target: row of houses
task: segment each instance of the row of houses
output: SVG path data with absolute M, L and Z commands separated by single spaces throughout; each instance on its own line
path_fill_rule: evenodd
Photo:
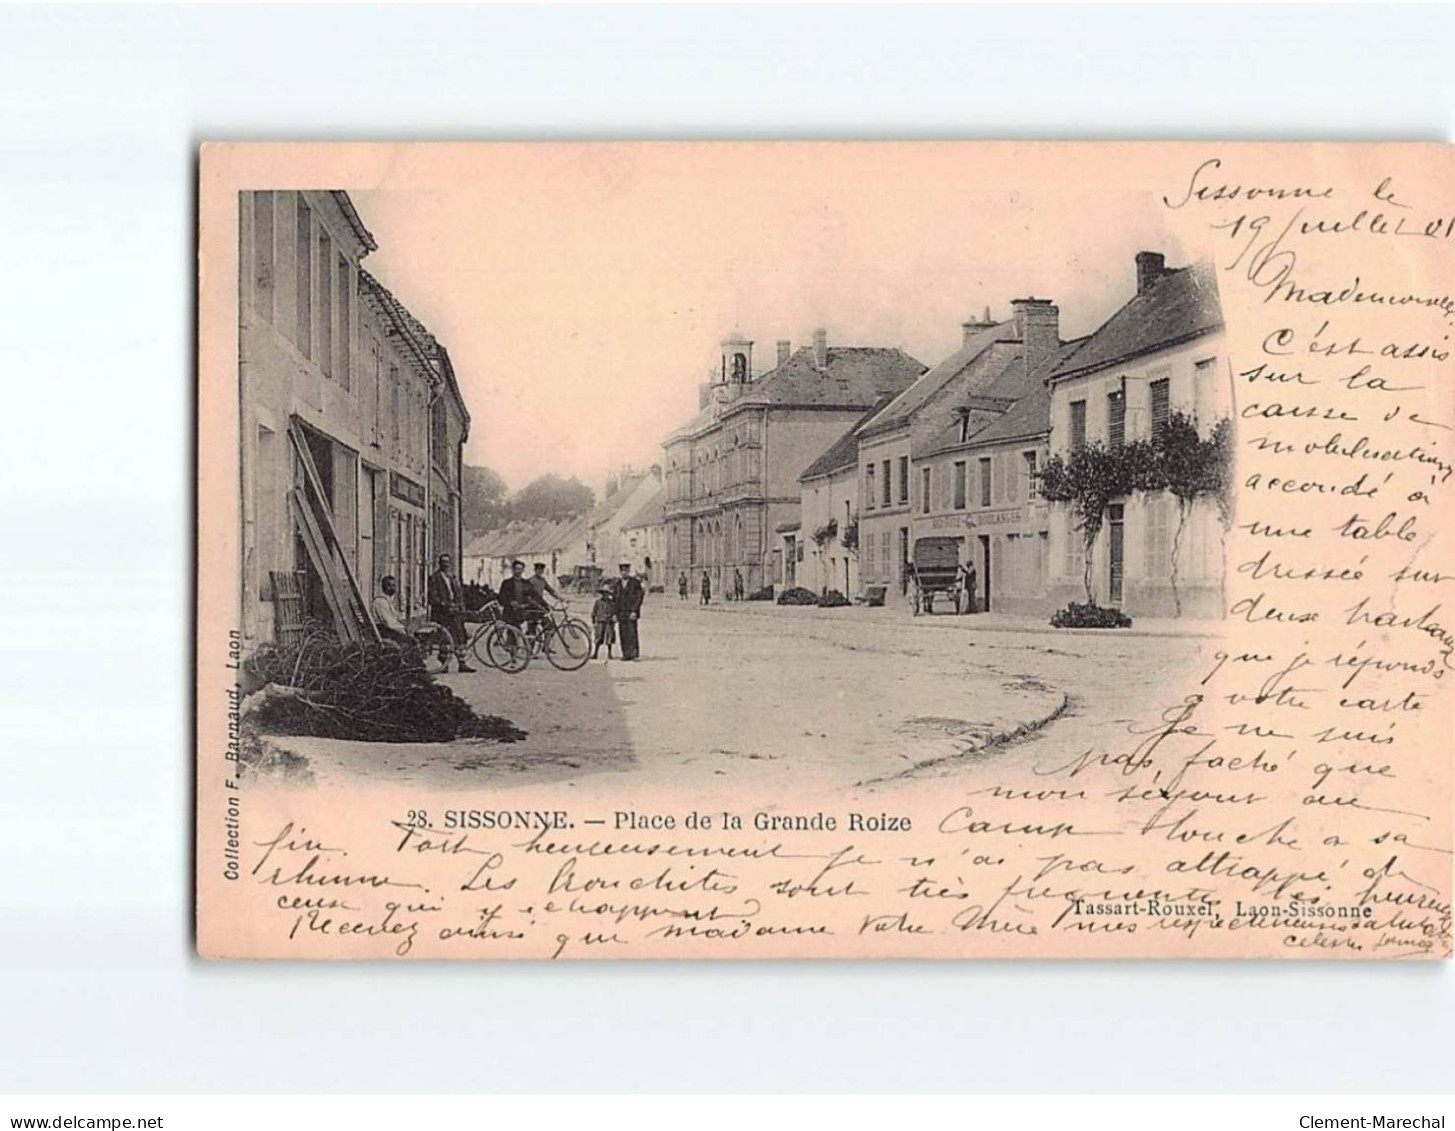
M 1084 339 L 1062 340 L 1057 305 L 1045 298 L 1014 299 L 1007 319 L 984 316 L 963 323 L 961 347 L 931 368 L 893 347 L 830 347 L 823 331 L 797 353 L 780 341 L 774 366 L 754 377 L 751 342 L 736 334 L 723 342 L 721 372 L 701 392 L 699 414 L 665 439 L 662 514 L 653 561 L 667 579 L 686 574 L 695 588 L 705 572 L 717 592 L 738 572 L 751 590 L 768 583 L 861 595 L 872 589 L 892 604 L 907 600 L 915 542 L 924 537 L 957 539 L 961 561 L 974 564 L 980 609 L 1040 614 L 1085 596 L 1087 546 L 1070 506 L 1041 498 L 1038 478 L 1048 459 L 1097 441 L 1111 448 L 1159 434 L 1175 413 L 1185 414 L 1205 436 L 1230 409 L 1223 328 L 1214 275 L 1204 264 L 1169 269 L 1160 253 L 1136 255 L 1133 294 L 1107 321 Z M 1198 500 L 1179 529 L 1176 500 L 1156 490 L 1112 502 L 1090 553 L 1091 594 L 1098 603 L 1153 617 L 1174 612 L 1173 554 L 1182 612 L 1194 616 L 1221 615 L 1221 530 L 1214 502 Z
M 660 466 L 654 465 L 645 471 L 622 470 L 607 479 L 601 501 L 586 514 L 518 521 L 474 535 L 464 546 L 462 575 L 466 581 L 498 587 L 516 560 L 522 561 L 529 571 L 541 563 L 553 579 L 568 576 L 584 568 L 613 572 L 621 561 L 628 561 L 659 585 L 663 567 L 651 549 L 660 541 L 659 518 L 661 513 L 662 475 Z
M 461 458 L 471 422 L 448 352 L 395 295 L 361 265 L 377 244 L 345 191 L 242 191 L 239 198 L 239 370 L 241 427 L 242 549 L 242 624 L 247 644 L 295 637 L 307 621 L 331 624 L 346 638 L 366 638 L 374 633 L 370 605 L 382 575 L 398 578 L 400 606 L 411 615 L 424 613 L 426 575 L 436 554 L 460 555 Z

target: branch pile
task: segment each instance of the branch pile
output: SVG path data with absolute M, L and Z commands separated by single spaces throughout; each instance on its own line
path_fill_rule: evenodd
M 347 646 L 328 636 L 316 635 L 291 648 L 260 647 L 247 664 L 251 685 L 263 688 L 243 705 L 249 723 L 267 732 L 384 742 L 446 742 L 464 738 L 484 738 L 504 742 L 520 741 L 526 734 L 502 717 L 477 715 L 463 699 L 429 677 L 418 649 L 402 649 L 388 643 Z

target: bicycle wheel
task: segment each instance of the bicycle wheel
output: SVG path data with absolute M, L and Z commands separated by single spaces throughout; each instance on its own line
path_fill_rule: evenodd
M 487 645 L 489 637 L 493 635 L 497 622 L 488 622 L 480 625 L 473 634 L 470 643 L 470 648 L 479 663 L 488 667 L 497 666 L 489 653 Z
M 509 674 L 516 674 L 528 667 L 531 657 L 531 648 L 520 628 L 501 622 L 496 624 L 495 629 L 485 637 L 485 645 L 489 660 L 492 665 Z
M 568 671 L 577 670 L 589 660 L 592 647 L 592 635 L 580 621 L 569 620 L 548 630 L 542 642 L 544 653 L 551 664 L 561 670 Z

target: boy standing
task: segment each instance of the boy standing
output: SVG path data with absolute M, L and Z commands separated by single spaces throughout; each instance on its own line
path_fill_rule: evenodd
M 612 651 L 615 640 L 615 604 L 611 587 L 605 584 L 600 587 L 598 598 L 594 602 L 591 614 L 595 633 L 592 659 L 598 658 L 601 647 L 604 643 L 608 651 L 608 659 L 612 659 Z

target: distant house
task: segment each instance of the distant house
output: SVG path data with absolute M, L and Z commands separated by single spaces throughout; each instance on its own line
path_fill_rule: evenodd
M 793 351 L 787 341 L 779 343 L 775 367 L 760 375 L 753 374 L 752 342 L 735 334 L 721 343 L 721 371 L 701 389 L 699 413 L 664 440 L 666 497 L 664 505 L 667 576 L 687 574 L 694 593 L 706 573 L 715 593 L 722 593 L 735 572 L 741 572 L 746 590 L 791 582 L 797 565 L 801 494 L 800 475 L 878 400 L 906 389 L 924 370 L 924 365 L 895 347 L 829 346 L 825 330 L 817 330 L 811 346 Z
M 662 474 L 660 465 L 654 465 L 644 472 L 624 471 L 607 478 L 602 501 L 586 515 L 588 534 L 588 562 L 614 574 L 620 563 L 630 559 L 622 535 L 625 525 L 633 521 L 662 488 Z
M 665 586 L 676 579 L 667 577 L 667 564 L 665 558 L 666 529 L 665 516 L 665 487 L 659 485 L 657 491 L 632 519 L 623 524 L 620 536 L 620 561 L 630 562 L 634 571 L 645 575 L 649 586 Z
M 510 574 L 511 562 L 518 560 L 524 563 L 529 574 L 537 563 L 545 565 L 548 576 L 551 580 L 571 574 L 578 565 L 589 564 L 588 525 L 585 515 L 514 522 L 504 527 L 477 535 L 467 544 L 463 552 L 461 577 L 468 582 L 483 583 L 495 588 Z
M 858 433 L 861 427 L 881 411 L 893 397 L 885 396 L 804 470 L 800 477 L 801 518 L 799 527 L 805 552 L 804 561 L 798 571 L 798 584 L 817 592 L 836 589 L 849 597 L 860 593 L 859 561 L 855 539 L 861 503 L 858 491 L 859 474 Z
M 1175 412 L 1191 416 L 1204 436 L 1229 412 L 1230 396 L 1225 377 L 1225 339 L 1214 271 L 1207 263 L 1169 270 L 1162 255 L 1144 250 L 1136 256 L 1136 294 L 1081 345 L 1048 372 L 1052 451 L 1067 457 L 1080 446 L 1097 441 L 1114 448 L 1134 439 L 1155 437 Z M 1177 501 L 1162 491 L 1113 501 L 1092 550 L 1091 579 L 1094 600 L 1145 615 L 1172 615 L 1172 561 L 1178 523 Z M 1201 500 L 1191 508 L 1177 553 L 1179 586 L 1184 612 L 1196 616 L 1221 616 L 1222 538 L 1215 503 Z M 1050 526 L 1050 591 L 1056 603 L 1084 600 L 1085 543 L 1069 505 L 1054 506 Z
M 961 510 L 971 491 L 967 465 L 953 463 L 947 472 L 938 456 L 948 443 L 964 443 L 1011 410 L 1034 386 L 1031 375 L 1060 351 L 1058 308 L 1046 299 L 1015 299 L 1012 318 L 999 323 L 986 318 L 962 324 L 962 347 L 927 372 L 857 431 L 859 510 L 859 558 L 860 585 L 885 585 L 888 603 L 895 604 L 907 596 L 915 533 L 938 510 Z M 999 479 L 986 480 L 997 503 L 1004 495 L 1004 471 Z M 966 540 L 962 555 L 977 549 Z

